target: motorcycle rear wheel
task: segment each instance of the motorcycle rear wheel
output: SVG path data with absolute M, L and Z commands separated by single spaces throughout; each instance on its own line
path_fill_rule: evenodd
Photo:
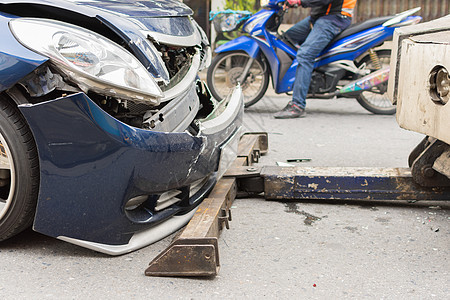
M 250 58 L 250 56 L 244 52 L 235 52 L 227 52 L 218 54 L 212 61 L 207 73 L 207 84 L 213 96 L 218 100 L 225 98 L 229 93 L 231 89 L 237 85 L 238 79 L 241 75 L 245 66 Z M 244 104 L 246 108 L 258 102 L 265 94 L 267 90 L 270 76 L 268 70 L 267 64 L 259 58 L 257 58 L 253 62 L 247 75 L 244 81 L 241 85 L 244 96 Z
M 395 114 L 396 110 L 396 106 L 392 104 L 390 99 L 388 97 L 386 92 L 382 94 L 377 93 L 369 91 L 365 91 L 356 97 L 359 104 L 367 110 L 375 114 L 390 115 Z M 390 60 L 391 50 L 384 50 L 382 51 L 378 51 L 377 54 L 380 60 L 382 68 L 389 66 Z M 360 65 L 366 62 L 366 68 L 369 69 L 373 72 L 377 70 L 373 64 L 371 60 L 369 54 L 361 60 Z

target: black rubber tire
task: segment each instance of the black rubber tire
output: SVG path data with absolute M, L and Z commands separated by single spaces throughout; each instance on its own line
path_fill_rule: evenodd
M 234 56 L 241 56 L 242 58 L 249 57 L 245 52 L 235 51 L 227 52 L 216 55 L 212 61 L 210 66 L 207 72 L 207 83 L 210 90 L 214 98 L 218 100 L 225 98 L 228 94 L 225 92 L 220 92 L 217 87 L 215 80 L 215 75 L 219 67 L 224 60 L 226 58 Z M 261 68 L 262 84 L 260 88 L 256 93 L 249 96 L 247 95 L 252 91 L 248 90 L 249 86 L 245 81 L 241 86 L 244 94 L 244 104 L 246 108 L 251 106 L 258 102 L 265 94 L 267 90 L 270 79 L 269 69 L 266 62 L 260 58 L 257 58 L 253 64 L 251 64 Z M 234 86 L 234 82 L 230 79 L 232 86 L 229 86 L 230 90 Z M 252 72 L 250 70 L 249 74 Z
M 39 161 L 34 138 L 26 121 L 13 101 L 6 97 L 0 95 L 0 133 L 3 138 L 3 142 L 6 143 L 11 155 L 14 172 L 15 188 L 11 188 L 11 179 L 9 187 L 7 185 L 0 188 L 0 199 L 6 203 L 5 198 L 8 198 L 9 194 L 13 193 L 8 202 L 9 206 L 4 206 L 3 215 L 0 220 L 0 241 L 7 239 L 22 231 L 31 225 L 35 214 L 39 188 Z
M 430 140 L 429 136 L 426 136 L 411 152 L 408 158 L 408 164 L 410 168 L 412 167 L 414 162 L 430 144 L 431 143 Z
M 396 106 L 393 105 L 384 107 L 376 105 L 369 100 L 365 95 L 371 92 L 364 92 L 356 97 L 356 99 L 360 105 L 370 112 L 375 114 L 386 115 L 390 115 L 395 114 L 396 110 Z M 376 52 L 380 59 L 384 59 L 386 63 L 388 58 L 390 60 L 391 50 L 383 50 Z M 370 69 L 371 63 L 370 56 L 368 55 L 361 60 L 359 66 L 363 63 L 367 63 Z M 391 101 L 387 97 L 387 93 L 383 94 L 387 101 Z

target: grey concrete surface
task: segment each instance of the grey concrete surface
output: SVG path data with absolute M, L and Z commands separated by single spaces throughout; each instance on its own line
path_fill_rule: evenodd
M 450 293 L 449 286 L 450 206 L 448 202 L 377 202 L 351 201 L 343 203 L 323 202 L 275 202 L 253 199 L 236 199 L 233 206 L 233 219 L 230 230 L 224 231 L 219 241 L 221 264 L 220 276 L 206 279 L 144 277 L 144 271 L 150 261 L 171 242 L 172 236 L 150 246 L 127 255 L 110 257 L 28 231 L 0 244 L 0 299 L 271 299 L 448 299 Z M 274 164 L 287 158 L 311 158 L 310 162 L 298 164 L 306 166 L 353 166 L 406 167 L 409 152 L 421 140 L 423 136 L 397 128 L 394 116 L 378 116 L 368 113 L 353 100 L 309 100 L 307 118 L 292 120 L 274 120 L 271 115 L 285 105 L 290 98 L 269 93 L 263 100 L 246 111 L 245 126 L 248 131 L 269 131 L 269 153 L 261 159 L 261 164 Z

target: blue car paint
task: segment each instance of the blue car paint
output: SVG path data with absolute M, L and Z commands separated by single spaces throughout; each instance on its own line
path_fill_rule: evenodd
M 49 0 L 41 1 L 32 0 L 28 1 L 0 1 L 0 11 L 3 5 L 8 6 L 12 6 L 20 4 L 27 6 L 33 11 L 36 6 L 43 10 L 54 8 L 62 10 L 56 15 L 51 16 L 58 20 L 65 21 L 65 10 L 68 13 L 96 19 L 121 37 L 140 61 L 155 78 L 159 77 L 167 82 L 169 79 L 169 75 L 161 62 L 155 59 L 149 59 L 149 57 L 155 57 L 159 54 L 150 46 L 146 36 L 140 31 L 143 30 L 133 20 L 138 20 L 143 18 L 162 17 L 180 17 L 192 15 L 192 10 L 181 2 L 175 0 L 121 1 L 104 0 L 96 1 L 77 1 Z M 23 14 L 30 16 L 34 16 L 32 11 Z M 0 44 L 0 52 L 2 47 Z M 141 22 L 138 24 L 145 24 Z
M 16 40 L 10 31 L 8 23 L 13 16 L 6 14 L 0 12 L 0 41 L 1 39 L 0 48 L 0 92 L 1 92 L 11 87 L 42 64 L 46 62 L 48 58 L 40 55 L 26 48 Z
M 69 242 L 84 241 L 98 243 L 93 249 L 112 254 L 124 253 L 146 245 L 144 241 L 130 245 L 132 238 L 143 233 L 159 231 L 156 235 L 160 238 L 170 230 L 176 230 L 173 222 L 160 230 L 161 226 L 176 218 L 187 221 L 196 207 L 207 195 L 215 183 L 221 152 L 221 145 L 225 145 L 233 136 L 237 136 L 242 123 L 243 109 L 242 94 L 239 88 L 240 106 L 235 106 L 231 125 L 215 131 L 208 127 L 210 134 L 200 134 L 157 132 L 136 128 L 125 124 L 112 117 L 95 104 L 85 93 L 79 93 L 56 99 L 35 104 L 24 104 L 19 106 L 29 125 L 37 145 L 40 162 L 40 188 L 35 219 L 33 226 L 34 230 L 53 237 L 67 237 Z M 191 9 L 175 9 L 169 6 L 184 6 L 177 1 L 145 1 L 148 9 L 137 10 L 128 19 L 118 17 L 116 13 L 123 13 L 122 6 L 118 5 L 115 13 L 93 8 L 91 3 L 101 8 L 104 3 L 111 4 L 108 9 L 112 9 L 118 1 L 81 1 L 76 4 L 72 1 L 32 1 L 0 1 L 0 10 L 8 3 L 34 4 L 40 7 L 57 7 L 74 16 L 84 15 L 99 20 L 115 32 L 133 49 L 139 48 L 134 54 L 144 60 L 151 54 L 152 49 L 145 45 L 147 37 L 141 34 L 140 28 L 129 19 L 161 16 L 165 18 L 190 15 Z M 0 44 L 0 82 L 2 90 L 12 86 L 49 59 L 33 52 L 19 44 L 10 31 L 7 23 L 16 16 L 0 12 L 0 29 L 2 40 Z M 135 196 L 149 195 L 148 206 L 161 194 L 172 189 L 181 190 L 180 201 L 158 212 L 149 210 L 147 206 L 133 211 L 124 210 L 126 202 Z M 200 189 L 191 196 L 189 189 L 193 182 L 203 180 Z M 109 252 L 102 247 L 121 246 L 122 250 Z M 150 9 L 150 3 L 159 3 L 160 7 L 164 5 L 167 9 Z M 183 27 L 177 26 L 181 31 L 174 35 L 183 36 Z M 193 81 L 191 88 L 195 93 L 196 85 Z M 155 68 L 150 70 L 157 73 L 161 70 Z M 223 114 L 216 117 L 224 121 Z M 62 14 L 59 19 L 65 21 Z
M 214 135 L 194 136 L 187 133 L 174 133 L 154 132 L 129 126 L 111 117 L 82 93 L 33 105 L 21 105 L 20 109 L 30 126 L 36 141 L 39 155 L 41 176 L 39 197 L 34 225 L 34 230 L 53 237 L 63 236 L 82 240 L 111 245 L 125 245 L 136 232 L 154 226 L 173 215 L 187 213 L 203 199 L 213 186 L 220 155 L 219 145 L 229 136 L 238 129 L 242 120 L 242 112 L 231 126 Z M 183 191 L 184 198 L 181 202 L 159 212 L 138 217 L 127 214 L 124 208 L 127 201 L 134 197 L 142 195 L 156 195 L 172 189 L 179 189 Z M 191 183 L 202 178 L 210 178 L 201 190 L 190 198 L 188 188 Z M 140 214 L 149 213 L 145 209 Z

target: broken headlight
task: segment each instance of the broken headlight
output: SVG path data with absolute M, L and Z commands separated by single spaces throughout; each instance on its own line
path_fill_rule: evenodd
M 144 66 L 131 54 L 123 48 L 110 40 L 96 33 L 77 26 L 57 21 L 26 18 L 11 21 L 10 26 L 15 37 L 26 47 L 50 58 L 55 65 L 84 91 L 91 90 L 110 96 L 133 100 L 153 104 L 159 104 L 159 99 L 163 96 L 159 87 Z

